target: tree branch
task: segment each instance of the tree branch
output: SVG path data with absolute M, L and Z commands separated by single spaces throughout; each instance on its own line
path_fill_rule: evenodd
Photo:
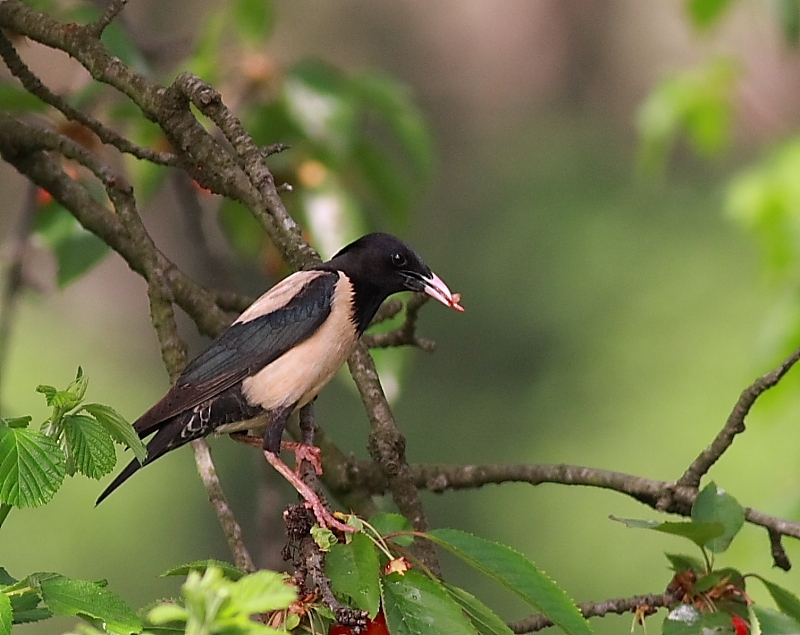
M 601 617 L 611 613 L 621 615 L 628 612 L 650 614 L 654 613 L 657 608 L 668 608 L 676 604 L 676 599 L 670 594 L 650 594 L 625 598 L 613 599 L 597 603 L 593 602 L 588 602 L 577 605 L 584 618 Z M 512 631 L 519 634 L 535 632 L 554 625 L 552 621 L 543 615 L 537 614 L 519 621 L 508 624 Z
M 798 348 L 775 369 L 758 378 L 755 382 L 743 391 L 723 427 L 709 446 L 697 457 L 678 481 L 678 485 L 689 487 L 698 487 L 701 479 L 728 448 L 733 443 L 734 437 L 745 431 L 745 419 L 757 399 L 765 392 L 776 385 L 782 378 L 800 359 L 800 348 Z

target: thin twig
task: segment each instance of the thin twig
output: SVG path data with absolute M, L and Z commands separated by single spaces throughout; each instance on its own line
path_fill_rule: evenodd
M 643 611 L 650 615 L 658 608 L 669 608 L 677 602 L 671 594 L 649 594 L 625 598 L 613 599 L 597 603 L 593 602 L 588 602 L 577 605 L 584 618 L 601 617 L 610 614 L 620 614 Z M 540 614 L 539 614 L 508 624 L 512 631 L 519 634 L 535 632 L 554 625 L 550 619 Z
M 59 110 L 67 119 L 77 122 L 90 130 L 104 143 L 114 146 L 121 152 L 165 166 L 176 165 L 177 161 L 176 155 L 166 152 L 160 152 L 138 146 L 97 120 L 74 108 L 63 98 L 53 93 L 32 73 L 19 56 L 11 41 L 0 30 L 0 55 L 13 75 L 17 77 L 27 91 L 45 103 Z
M 404 322 L 397 328 L 389 332 L 372 334 L 365 334 L 361 340 L 370 348 L 381 348 L 396 347 L 408 345 L 415 346 L 427 352 L 434 352 L 436 345 L 434 341 L 420 337 L 416 332 L 416 325 L 420 309 L 428 300 L 430 296 L 420 293 L 411 296 L 406 305 L 406 316 Z
M 798 348 L 775 369 L 758 378 L 755 382 L 743 391 L 723 427 L 712 442 L 692 463 L 683 475 L 677 482 L 678 486 L 698 487 L 701 479 L 728 448 L 733 442 L 734 438 L 745 430 L 745 419 L 755 402 L 763 393 L 777 384 L 782 378 L 800 359 L 800 348 Z
M 112 0 L 106 9 L 104 13 L 95 23 L 88 25 L 88 29 L 95 37 L 99 39 L 104 31 L 124 8 L 127 4 L 129 0 Z

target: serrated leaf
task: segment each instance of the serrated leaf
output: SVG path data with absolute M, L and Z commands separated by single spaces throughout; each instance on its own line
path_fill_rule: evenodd
M 384 612 L 388 628 L 392 635 L 440 635 L 444 633 L 451 635 L 475 635 L 476 631 L 464 615 L 459 605 L 449 597 L 441 586 L 429 578 L 413 570 L 402 575 L 394 573 L 384 577 L 382 593 Z
M 161 577 L 178 576 L 184 576 L 188 575 L 190 571 L 196 571 L 202 574 L 210 567 L 214 567 L 220 570 L 224 577 L 232 581 L 237 581 L 246 575 L 246 572 L 239 569 L 230 563 L 213 559 L 206 559 L 192 562 L 171 569 L 161 574 Z
M 317 524 L 315 524 L 310 531 L 311 536 L 319 548 L 323 552 L 328 552 L 338 541 L 334 533 L 329 528 L 324 528 Z
M 358 608 L 369 613 L 370 618 L 374 618 L 380 607 L 380 565 L 378 553 L 372 541 L 363 533 L 355 533 L 349 544 L 335 544 L 325 558 L 325 572 L 331 581 L 332 588 L 335 593 L 350 597 Z
M 471 594 L 460 588 L 443 583 L 444 588 L 448 593 L 461 607 L 467 617 L 480 635 L 512 635 L 513 632 L 501 618 L 488 607 Z
M 4 593 L 0 592 L 0 635 L 11 635 L 11 630 L 13 618 L 11 604 L 9 597 Z
M 30 589 L 22 593 L 17 592 L 10 596 L 13 615 L 13 623 L 18 624 L 29 623 L 52 617 L 52 612 L 41 605 L 41 596 L 35 589 Z
M 455 529 L 436 529 L 428 534 L 433 540 L 478 570 L 504 585 L 545 615 L 569 635 L 590 635 L 592 631 L 588 623 L 583 617 L 572 599 L 551 579 L 523 555 L 509 547 Z
M 40 573 L 29 576 L 30 580 L 38 586 L 41 591 L 44 603 L 54 614 L 70 616 L 88 616 L 104 621 L 107 631 L 121 635 L 142 632 L 142 623 L 134 612 L 117 595 L 93 582 L 69 579 L 58 574 L 48 573 Z
M 106 405 L 95 403 L 83 404 L 83 410 L 85 410 L 95 418 L 111 436 L 113 440 L 130 448 L 133 452 L 137 460 L 141 463 L 145 461 L 147 454 L 146 448 L 131 424 L 111 407 Z
M 775 602 L 780 611 L 800 623 L 800 598 L 790 591 L 759 576 L 756 576 L 765 586 Z
M 32 420 L 32 416 L 23 416 L 19 417 L 5 418 L 0 417 L 0 426 L 6 426 L 14 428 L 24 428 L 28 427 Z
M 67 452 L 77 471 L 91 478 L 98 479 L 112 471 L 116 463 L 116 455 L 111 437 L 104 427 L 95 419 L 87 415 L 75 414 L 77 415 L 65 415 L 63 419 Z
M 720 536 L 725 532 L 724 524 L 717 522 L 708 522 L 700 523 L 692 521 L 682 522 L 661 522 L 649 520 L 627 519 L 610 516 L 611 519 L 622 523 L 631 528 L 647 529 L 664 533 L 685 537 L 701 547 L 705 545 L 711 540 Z
M 234 16 L 236 24 L 236 30 L 248 44 L 253 45 L 263 44 L 269 36 L 274 22 L 274 6 L 269 0 L 236 0 L 234 7 Z
M 734 497 L 717 487 L 715 483 L 711 482 L 699 493 L 692 506 L 691 515 L 692 521 L 696 523 L 704 523 L 717 522 L 722 524 L 725 532 L 720 536 L 709 541 L 706 545 L 712 552 L 719 553 L 725 551 L 744 523 L 745 517 L 744 511 Z
M 715 22 L 719 20 L 722 15 L 729 5 L 731 0 L 688 0 L 687 7 L 690 16 L 695 26 L 702 28 L 706 28 Z
M 18 581 L 10 575 L 4 567 L 0 567 L 0 587 L 3 587 L 15 584 Z
M 401 514 L 395 513 L 381 512 L 369 519 L 369 523 L 376 529 L 381 536 L 386 536 L 394 533 L 412 531 L 411 525 L 407 518 Z M 408 535 L 403 536 L 394 536 L 389 540 L 401 546 L 410 546 L 413 541 L 413 537 Z
M 287 608 L 297 599 L 297 590 L 287 582 L 287 575 L 267 570 L 261 570 L 245 576 L 231 585 L 231 601 L 239 611 L 249 615 Z
M 763 607 L 754 604 L 751 608 L 755 617 L 757 618 L 762 635 L 796 635 L 800 634 L 800 623 L 788 616 L 775 610 Z
M 64 453 L 55 440 L 37 431 L 25 428 L 0 427 L 0 502 L 19 507 L 35 507 L 46 503 L 51 500 L 62 483 L 66 473 L 66 461 Z
M 40 385 L 36 387 L 36 392 L 42 393 L 45 397 L 47 405 L 52 406 L 58 391 L 55 387 L 47 385 Z
M 710 613 L 702 612 L 692 605 L 681 604 L 669 612 L 662 623 L 662 635 L 713 635 L 717 633 L 727 635 L 732 632 L 731 616 L 727 613 L 723 612 Z
M 704 572 L 706 568 L 703 562 L 697 558 L 683 554 L 674 554 L 666 553 L 665 555 L 670 562 L 673 571 L 677 573 L 685 571 L 690 571 L 696 574 L 699 574 Z

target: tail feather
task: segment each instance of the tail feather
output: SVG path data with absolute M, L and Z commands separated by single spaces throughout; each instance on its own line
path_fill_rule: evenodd
M 148 465 L 171 450 L 183 445 L 190 440 L 182 438 L 180 433 L 184 425 L 179 416 L 160 429 L 153 437 L 147 445 L 147 459 L 142 463 L 135 459 L 126 466 L 99 496 L 95 504 L 98 505 L 123 483 L 142 467 Z

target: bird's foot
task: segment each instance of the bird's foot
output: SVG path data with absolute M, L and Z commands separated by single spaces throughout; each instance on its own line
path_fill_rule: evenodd
M 305 500 L 305 505 L 312 510 L 319 524 L 323 527 L 334 529 L 347 533 L 356 532 L 355 528 L 345 524 L 335 518 L 331 512 L 325 507 L 318 494 L 301 479 L 298 474 L 274 453 L 265 450 L 264 454 L 266 459 L 297 491 Z
M 299 474 L 302 460 L 308 461 L 313 467 L 317 476 L 322 475 L 321 454 L 320 448 L 314 446 L 292 441 L 282 441 L 280 450 L 293 452 L 295 456 L 295 472 Z

